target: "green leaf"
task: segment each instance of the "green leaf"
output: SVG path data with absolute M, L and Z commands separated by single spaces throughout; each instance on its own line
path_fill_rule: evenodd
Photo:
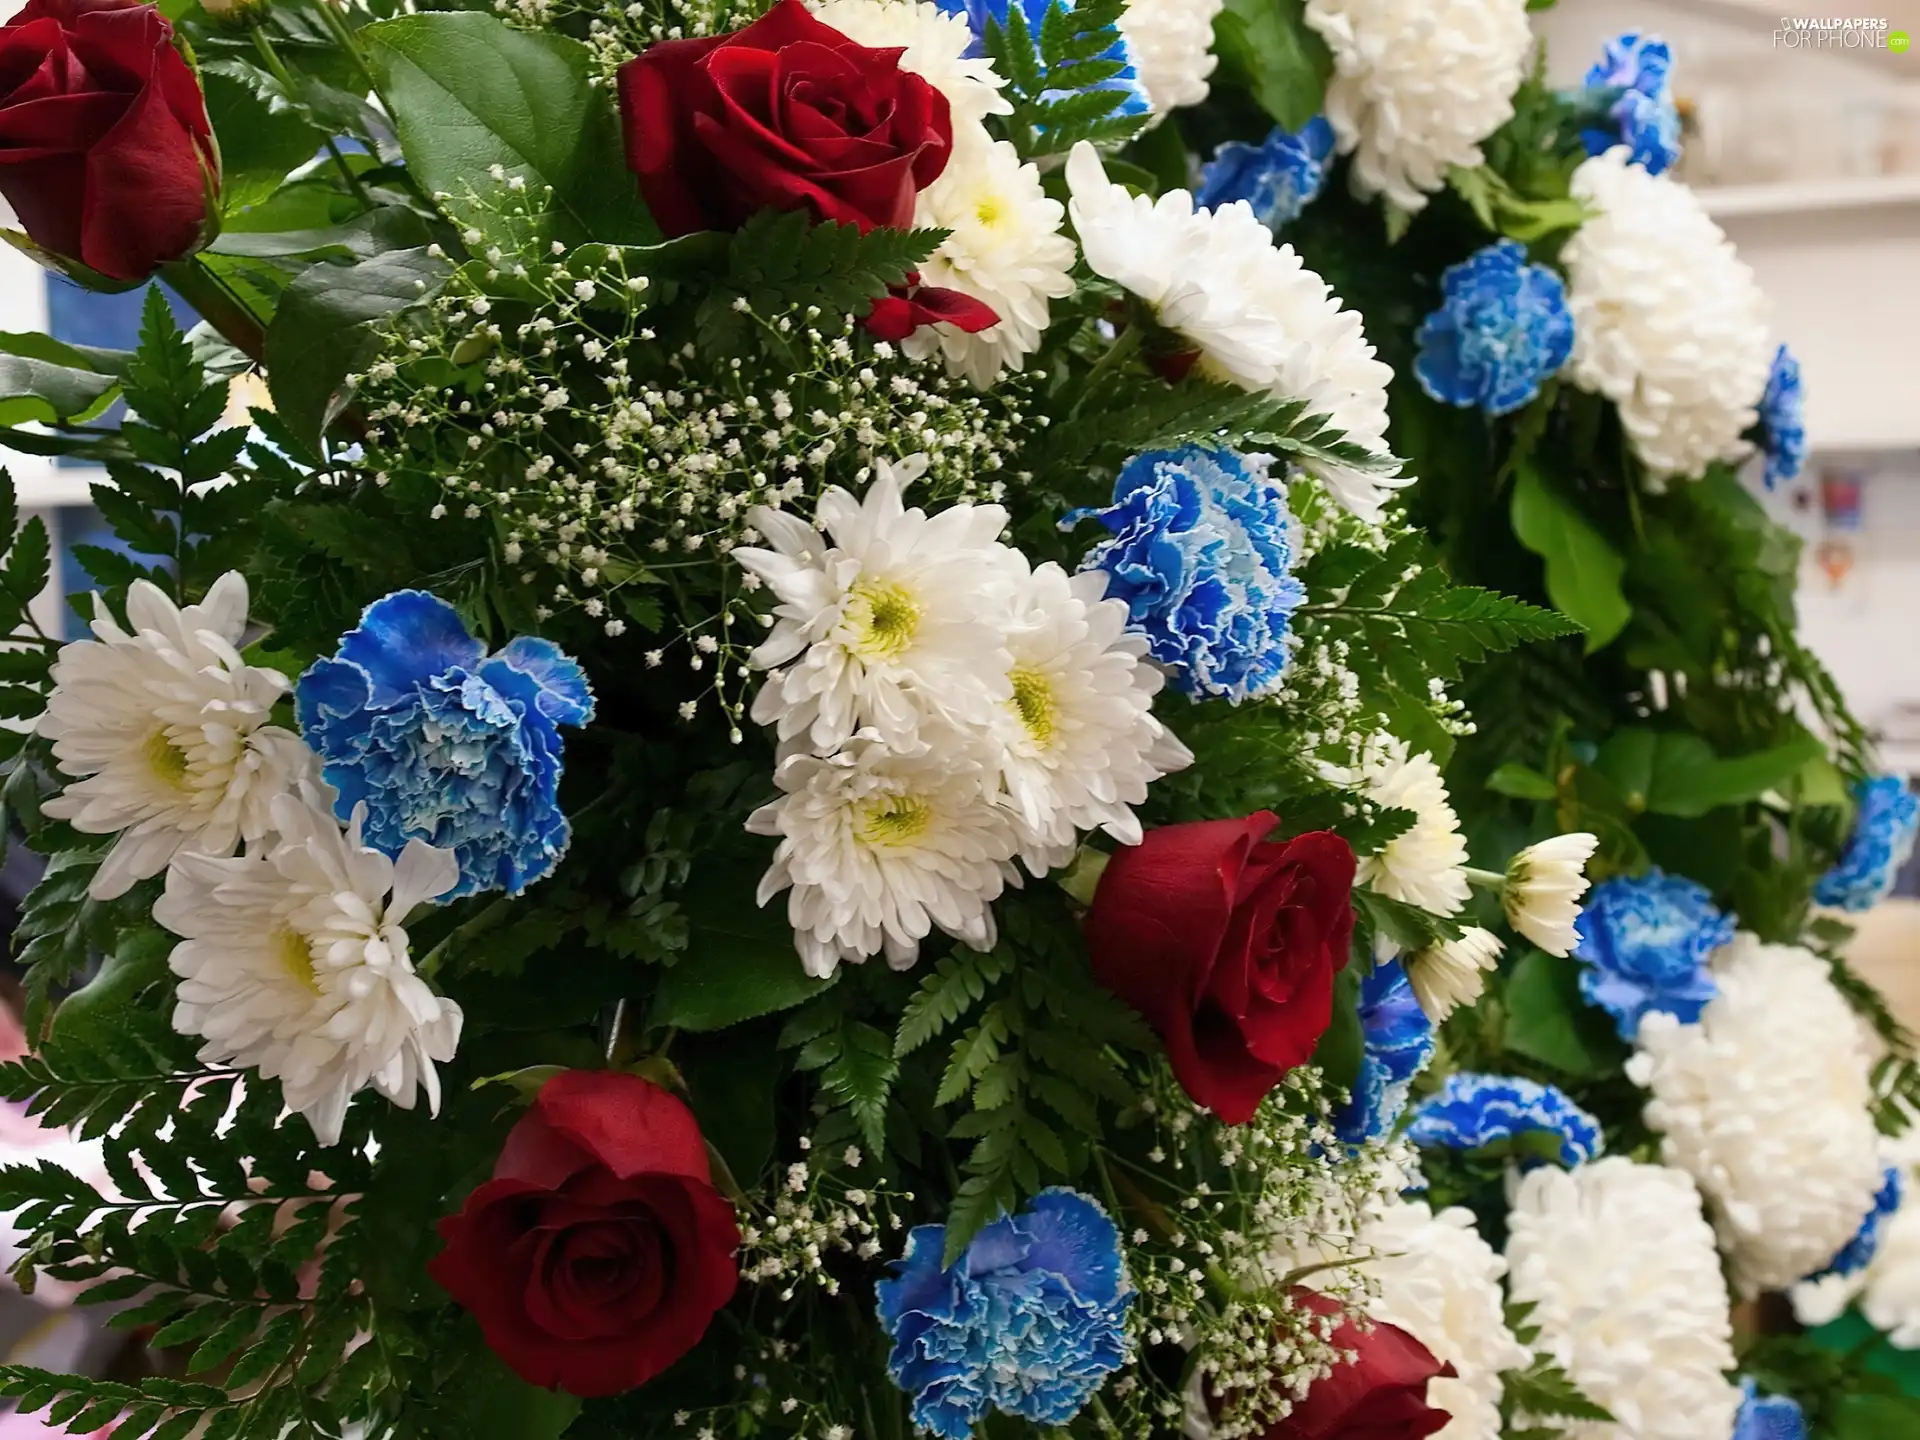
M 1488 776 L 1485 785 L 1490 791 L 1515 798 L 1548 802 L 1556 797 L 1556 789 L 1551 779 L 1530 767 L 1514 762 L 1508 762 L 1500 766 Z
M 583 1403 L 578 1397 L 532 1385 L 515 1374 L 476 1337 L 472 1339 L 454 1382 L 445 1388 L 464 1440 L 557 1440 L 579 1414 Z
M 430 256 L 424 247 L 389 252 L 350 267 L 321 262 L 304 270 L 289 286 L 265 338 L 270 387 L 279 416 L 303 444 L 317 447 L 321 434 L 348 402 L 342 390 L 346 376 L 372 345 L 367 322 L 393 315 L 427 299 L 451 272 L 446 262 Z
M 516 30 L 491 14 L 470 11 L 405 15 L 371 24 L 360 31 L 412 173 L 427 190 L 448 197 L 443 203 L 457 221 L 486 231 L 502 226 L 508 202 L 522 199 L 543 217 L 543 234 L 565 242 L 652 243 L 661 237 L 625 164 L 624 148 L 609 89 L 588 83 L 595 67 L 587 46 L 560 35 Z M 493 165 L 526 184 L 519 196 L 490 177 Z
M 1547 593 L 1554 606 L 1586 631 L 1586 650 L 1590 655 L 1612 641 L 1624 629 L 1632 613 L 1621 586 L 1626 561 L 1612 545 L 1530 462 L 1518 468 L 1511 505 L 1512 524 L 1521 543 L 1545 560 Z
M 231 211 L 270 196 L 288 174 L 312 158 L 328 137 L 302 116 L 284 108 L 275 110 L 246 84 L 226 74 L 202 72 L 201 80 L 209 117 L 220 143 L 223 205 Z
M 0 425 L 16 425 L 28 422 L 57 423 L 85 416 L 116 388 L 117 382 L 111 377 L 83 369 L 12 353 L 0 353 Z
M 1305 0 L 1229 0 L 1214 22 L 1214 52 L 1220 59 L 1221 80 L 1244 87 L 1274 120 L 1289 131 L 1299 131 L 1324 108 L 1325 89 L 1333 71 L 1332 55 L 1322 37 L 1305 22 Z
M 1822 742 L 1811 736 L 1735 758 L 1719 758 L 1705 739 L 1691 732 L 1664 732 L 1634 726 L 1616 732 L 1599 750 L 1594 766 L 1619 788 L 1630 814 L 1644 812 L 1693 819 L 1719 806 L 1745 803 L 1786 784 L 1826 753 Z
M 388 251 L 426 246 L 430 238 L 426 223 L 417 213 L 399 206 L 380 206 L 339 225 L 268 232 L 225 231 L 209 246 L 209 252 L 249 259 L 369 259 Z
M 1354 967 L 1349 965 L 1336 975 L 1331 1022 L 1314 1049 L 1313 1063 L 1320 1068 L 1327 1083 L 1351 1094 L 1358 1081 L 1365 1045 L 1358 1009 L 1359 980 Z
M 131 356 L 128 351 L 67 343 L 38 332 L 0 332 L 0 353 L 42 360 L 56 365 L 117 377 L 122 375 Z
M 649 1024 L 699 1032 L 717 1030 L 799 1005 L 833 985 L 838 976 L 821 981 L 805 973 L 781 904 L 765 910 L 741 904 L 740 895 L 752 893 L 752 880 L 743 867 L 729 866 L 696 873 L 681 896 L 689 920 L 688 961 L 664 972 L 654 996 Z
M 1411 904 L 1393 899 L 1366 888 L 1356 887 L 1352 892 L 1352 901 L 1357 915 L 1371 930 L 1376 937 L 1383 937 L 1405 952 L 1419 951 L 1436 942 L 1457 939 L 1463 930 L 1458 921 L 1436 916 Z
M 751 1191 L 772 1157 L 775 1144 L 775 1091 L 787 1061 L 785 1055 L 773 1044 L 740 1044 L 736 1036 L 726 1036 L 703 1048 L 691 1044 L 691 1037 L 675 1046 L 674 1056 L 687 1088 L 689 1102 L 703 1133 L 720 1152 L 736 1179 Z
M 1595 1079 L 1618 1071 L 1627 1051 L 1604 1013 L 1588 1005 L 1579 991 L 1578 962 L 1532 950 L 1522 957 L 1508 977 L 1505 994 L 1507 1014 L 1505 1041 L 1507 1048 L 1578 1079 Z
M 1842 1396 L 1836 1405 L 1832 1435 L 1834 1440 L 1920 1440 L 1920 1400 L 1903 1395 L 1856 1393 Z

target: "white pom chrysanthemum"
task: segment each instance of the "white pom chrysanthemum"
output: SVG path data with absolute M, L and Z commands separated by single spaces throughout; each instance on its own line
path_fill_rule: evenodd
M 1693 1176 L 1710 1201 L 1735 1282 L 1746 1293 L 1787 1286 L 1825 1265 L 1853 1237 L 1884 1179 L 1877 1131 L 1870 1112 L 1872 1060 L 1857 1016 L 1832 983 L 1827 963 L 1802 948 L 1764 944 L 1743 933 L 1711 961 L 1717 992 L 1693 1025 L 1657 1010 L 1644 1017 L 1628 1075 L 1652 1093 L 1644 1117 L 1663 1137 L 1663 1159 Z
M 962 736 L 929 727 L 924 743 L 906 752 L 890 749 L 876 733 L 857 734 L 833 756 L 788 755 L 775 770 L 781 797 L 753 812 L 747 829 L 780 838 L 774 861 L 760 883 L 757 904 L 790 887 L 788 915 L 805 969 L 815 976 L 830 976 L 842 961 L 857 963 L 883 950 L 892 966 L 906 969 L 917 959 L 919 943 L 936 927 L 978 950 L 990 949 L 997 937 L 991 903 L 1018 876 L 1010 862 L 1018 849 L 1012 812 L 996 800 L 995 778 Z
M 955 128 L 955 146 L 942 175 L 918 195 L 915 224 L 951 232 L 920 270 L 922 284 L 956 290 L 992 307 L 1000 323 L 971 334 L 945 323 L 921 327 L 905 339 L 904 350 L 916 359 L 939 350 L 951 370 L 984 389 L 1005 370 L 1018 370 L 1037 347 L 1049 321 L 1049 301 L 1074 293 L 1075 246 L 1063 233 L 1065 211 L 1061 204 L 1045 194 L 1037 167 L 1022 162 L 1011 143 L 990 140 L 978 125 Z
M 1405 742 L 1385 735 L 1372 745 L 1362 772 L 1369 797 L 1380 806 L 1412 811 L 1415 824 L 1360 862 L 1357 881 L 1376 892 L 1444 917 L 1459 913 L 1472 893 L 1465 872 L 1469 852 L 1438 767 L 1429 754 L 1409 755 Z
M 225 856 L 268 833 L 270 803 L 313 771 L 312 757 L 296 734 L 268 723 L 274 703 L 290 688 L 280 672 L 244 663 L 238 652 L 247 622 L 248 594 L 245 578 L 232 571 L 217 580 L 200 604 L 181 607 L 147 580 L 135 581 L 127 597 L 127 629 L 117 624 L 96 593 L 94 638 L 63 646 L 52 669 L 53 690 L 36 729 L 50 740 L 60 771 L 80 778 L 42 808 L 89 834 L 120 834 L 89 886 L 95 899 L 110 899 L 165 869 L 175 854 L 188 851 Z
M 1006 800 L 1016 814 L 1024 860 L 1037 875 L 1067 862 L 1081 830 L 1102 829 L 1120 844 L 1139 844 L 1143 830 L 1131 807 L 1145 800 L 1149 783 L 1192 762 L 1192 754 L 1152 713 L 1152 700 L 1164 684 L 1161 670 L 1146 661 L 1146 640 L 1127 631 L 1127 603 L 1105 597 L 1105 572 L 1087 571 L 1071 575 L 1051 562 L 1026 573 L 1017 590 L 1007 631 L 1013 697 L 999 726 Z
M 1162 115 L 1177 108 L 1201 104 L 1209 97 L 1209 78 L 1218 63 L 1212 51 L 1214 21 L 1224 8 L 1225 0 L 1130 0 L 1118 23 L 1154 112 Z
M 1599 844 L 1597 836 L 1584 832 L 1574 832 L 1555 837 L 1520 851 L 1509 864 L 1502 893 L 1503 908 L 1510 927 L 1548 954 L 1562 958 L 1570 954 L 1577 943 L 1576 922 L 1580 913 L 1579 900 L 1590 886 L 1584 868 Z
M 739 547 L 732 552 L 740 564 L 763 580 L 777 599 L 775 627 L 750 658 L 757 668 L 779 670 L 762 685 L 751 711 L 756 722 L 774 725 L 782 742 L 802 737 L 824 754 L 863 727 L 872 727 L 893 745 L 912 747 L 924 720 L 934 715 L 960 726 L 991 726 L 999 706 L 1012 699 L 1007 673 L 1011 661 L 995 618 L 1005 610 L 1012 581 L 998 537 L 1007 515 L 998 505 L 955 505 L 933 516 L 904 506 L 902 486 L 918 469 L 881 462 L 863 500 L 835 486 L 824 493 L 815 509 L 819 530 L 784 512 L 759 507 L 748 518 L 771 548 Z
M 1471 1212 L 1456 1206 L 1435 1214 L 1425 1202 L 1392 1201 L 1370 1218 L 1359 1238 L 1377 1256 L 1364 1267 L 1378 1283 L 1378 1295 L 1365 1306 L 1370 1318 L 1403 1328 L 1457 1373 L 1429 1381 L 1427 1402 L 1453 1417 L 1434 1440 L 1499 1440 L 1503 1370 L 1526 1367 L 1532 1356 L 1506 1325 L 1501 1283 L 1507 1264 L 1477 1233 Z
M 1344 309 L 1322 278 L 1305 267 L 1291 246 L 1280 245 L 1244 201 L 1197 212 L 1188 191 L 1172 190 L 1153 200 L 1110 181 L 1092 144 L 1076 144 L 1068 160 L 1069 210 L 1087 262 L 1095 272 L 1127 289 L 1153 310 L 1158 322 L 1193 346 L 1201 373 L 1214 380 L 1307 403 L 1357 446 L 1386 456 L 1387 386 L 1393 375 L 1365 338 L 1359 313 Z M 1385 491 L 1411 483 L 1409 478 L 1317 460 L 1311 467 L 1347 507 L 1365 520 L 1378 520 Z
M 812 0 L 813 13 L 820 21 L 862 45 L 873 48 L 901 48 L 900 68 L 921 76 L 948 100 L 954 130 L 980 123 L 987 115 L 1011 113 L 1012 105 L 1000 92 L 1005 83 L 987 58 L 966 54 L 974 45 L 974 35 L 964 14 L 948 13 L 930 0 Z
M 1767 334 L 1767 302 L 1752 272 L 1688 187 L 1630 162 L 1626 148 L 1584 161 L 1573 177 L 1572 193 L 1596 211 L 1561 252 L 1576 331 L 1569 372 L 1577 385 L 1613 400 L 1636 451 L 1656 478 L 1697 478 L 1714 461 L 1737 461 L 1751 448 L 1740 437 L 1755 423 L 1775 352 Z
M 1508 1291 L 1513 1302 L 1533 1305 L 1528 1321 L 1539 1329 L 1532 1347 L 1555 1360 L 1589 1398 L 1612 1413 L 1614 1422 L 1554 1420 L 1568 1440 L 1699 1440 L 1731 1434 L 1741 1395 L 1722 1373 L 1734 1366 L 1729 1303 L 1712 1229 L 1704 1218 L 1698 1193 L 1686 1174 L 1610 1156 L 1567 1171 L 1543 1165 L 1520 1179 L 1508 1218 Z
M 1327 42 L 1336 67 L 1326 95 L 1326 113 L 1338 136 L 1340 152 L 1354 154 L 1353 183 L 1364 196 L 1381 194 L 1405 211 L 1419 211 L 1432 193 L 1444 188 L 1450 167 L 1474 168 L 1482 163 L 1481 143 L 1514 114 L 1513 98 L 1524 77 L 1532 41 L 1525 0 L 1308 0 L 1304 18 Z
M 323 1145 L 337 1142 L 349 1101 L 368 1086 L 410 1110 L 420 1090 L 436 1112 L 440 1090 L 435 1063 L 453 1059 L 463 1018 L 457 1004 L 435 995 L 413 969 L 404 922 L 411 910 L 454 887 L 460 875 L 452 852 L 409 840 L 397 863 L 360 842 L 361 808 L 345 833 L 321 800 L 283 794 L 272 802 L 276 839 L 264 853 L 226 859 L 182 852 L 169 866 L 165 893 L 153 908 L 154 919 L 182 938 L 169 959 L 178 983 L 173 1025 L 180 1033 L 201 1036 L 201 1061 L 250 1067 L 280 1081 L 287 1107 L 306 1116 Z
M 1496 968 L 1505 944 L 1494 934 L 1480 927 L 1468 927 L 1456 940 L 1439 942 L 1412 955 L 1405 963 L 1405 973 L 1423 1013 L 1436 1025 L 1444 1021 L 1455 1009 L 1475 1003 L 1484 991 L 1485 975 Z

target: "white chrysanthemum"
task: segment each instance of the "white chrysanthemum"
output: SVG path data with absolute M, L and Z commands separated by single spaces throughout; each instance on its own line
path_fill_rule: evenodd
M 1883 1223 L 1877 1252 L 1865 1272 L 1865 1289 L 1859 1300 L 1861 1312 L 1895 1347 L 1905 1350 L 1920 1349 L 1920 1203 L 1905 1202 Z M 1916 1172 L 1909 1166 L 1905 1176 L 1908 1196 L 1914 1194 Z
M 1367 1223 L 1360 1239 L 1377 1256 L 1364 1267 L 1378 1282 L 1379 1293 L 1366 1307 L 1371 1319 L 1396 1325 L 1424 1344 L 1438 1360 L 1453 1364 L 1457 1375 L 1430 1380 L 1427 1401 L 1453 1417 L 1434 1440 L 1498 1440 L 1500 1433 L 1501 1371 L 1527 1366 L 1532 1356 L 1506 1326 L 1501 1281 L 1507 1263 L 1478 1235 L 1471 1212 L 1455 1206 L 1434 1214 L 1426 1202 L 1388 1201 Z
M 1754 275 L 1688 186 L 1629 162 L 1626 148 L 1584 161 L 1573 177 L 1572 192 L 1597 212 L 1574 234 L 1562 252 L 1576 334 L 1569 371 L 1576 384 L 1614 401 L 1638 454 L 1656 477 L 1697 478 L 1715 460 L 1737 461 L 1751 449 L 1740 437 L 1755 423 L 1775 352 L 1767 330 L 1768 305 Z
M 1390 367 L 1376 358 L 1357 312 L 1344 309 L 1321 277 L 1305 267 L 1291 246 L 1278 244 L 1244 201 L 1196 212 L 1189 192 L 1175 189 L 1151 200 L 1108 180 L 1096 149 L 1082 141 L 1068 159 L 1069 210 L 1088 266 L 1119 284 L 1150 306 L 1160 323 L 1197 349 L 1199 370 L 1211 379 L 1307 403 L 1359 447 L 1384 456 Z M 1377 521 L 1386 490 L 1412 483 L 1410 478 L 1315 461 L 1312 468 L 1347 507 L 1362 518 Z
M 862 45 L 874 48 L 902 48 L 900 68 L 921 76 L 948 100 L 955 132 L 967 125 L 976 125 L 989 114 L 1010 114 L 1013 105 L 999 92 L 1005 83 L 987 58 L 966 56 L 975 39 L 964 14 L 947 13 L 931 0 L 810 0 L 816 18 Z
M 1089 571 L 1071 575 L 1049 561 L 1025 575 L 1017 591 L 1007 633 L 1012 699 L 1004 709 L 1000 731 L 1002 776 L 1008 803 L 1016 814 L 1023 856 L 1036 875 L 1067 862 L 1082 830 L 1100 828 L 1123 845 L 1139 844 L 1143 831 L 1131 808 L 1145 800 L 1149 783 L 1192 762 L 1192 754 L 1152 713 L 1152 700 L 1164 684 L 1162 672 L 1146 660 L 1146 640 L 1127 631 L 1128 609 L 1125 601 L 1104 598 L 1105 572 Z
M 1127 42 L 1137 73 L 1156 114 L 1163 115 L 1176 108 L 1201 104 L 1209 97 L 1209 79 L 1218 62 L 1212 51 L 1214 21 L 1224 8 L 1225 0 L 1130 0 L 1117 25 Z
M 1692 1175 L 1710 1202 L 1735 1281 L 1746 1294 L 1785 1286 L 1824 1266 L 1856 1232 L 1884 1179 L 1877 1130 L 1870 1113 L 1872 1061 L 1860 1023 L 1832 982 L 1827 962 L 1799 947 L 1768 945 L 1743 932 L 1710 962 L 1718 992 L 1692 1025 L 1657 1010 L 1644 1017 L 1627 1074 L 1651 1093 L 1645 1121 L 1663 1136 L 1664 1161 Z
M 752 716 L 760 724 L 774 724 L 783 743 L 803 736 L 820 753 L 829 753 L 862 727 L 873 727 L 894 746 L 912 747 L 923 720 L 936 715 L 961 726 L 991 726 L 1000 705 L 1010 700 L 1009 663 L 999 625 L 1012 583 L 1004 547 L 995 539 L 1006 524 L 1006 511 L 998 505 L 954 505 L 933 516 L 904 506 L 901 487 L 920 469 L 913 461 L 896 467 L 882 460 L 863 500 L 836 486 L 826 491 L 815 508 L 820 531 L 786 512 L 759 507 L 748 517 L 772 548 L 738 547 L 733 557 L 764 581 L 777 599 L 776 626 L 750 658 L 757 668 L 774 669 L 755 698 Z
M 149 581 L 134 581 L 127 596 L 128 629 L 117 624 L 96 593 L 93 638 L 63 646 L 51 671 L 54 688 L 36 729 L 50 740 L 61 772 L 80 778 L 44 806 L 45 812 L 91 834 L 120 833 L 89 887 L 95 899 L 114 899 L 140 880 L 158 874 L 182 850 L 223 855 L 269 831 L 269 803 L 312 771 L 311 753 L 293 732 L 266 723 L 289 682 L 279 672 L 243 662 L 237 649 L 246 628 L 248 593 L 245 578 L 231 571 L 213 585 L 202 603 L 181 607 Z
M 782 797 L 753 812 L 747 829 L 781 839 L 774 859 L 759 885 L 759 905 L 791 886 L 787 914 L 807 973 L 830 976 L 841 961 L 858 962 L 883 951 L 893 968 L 907 968 L 917 959 L 919 942 L 936 927 L 978 950 L 990 949 L 997 937 L 991 903 L 1018 874 L 1010 862 L 1018 849 L 1012 812 L 996 800 L 995 778 L 958 733 L 929 732 L 928 743 L 908 752 L 892 750 L 874 732 L 861 732 L 829 759 L 803 754 L 786 756 L 775 771 Z
M 1513 98 L 1524 77 L 1532 41 L 1525 0 L 1308 0 L 1304 18 L 1327 41 L 1335 63 L 1324 106 L 1343 153 L 1354 153 L 1353 184 L 1365 196 L 1381 194 L 1409 213 L 1424 208 L 1428 195 L 1444 188 L 1450 167 L 1474 168 L 1482 163 L 1481 143 L 1514 114 Z
M 1361 861 L 1357 881 L 1381 894 L 1441 916 L 1453 916 L 1464 907 L 1472 892 L 1464 871 L 1469 853 L 1437 764 L 1429 754 L 1409 755 L 1405 742 L 1383 735 L 1371 746 L 1362 774 L 1369 796 L 1377 805 L 1411 811 L 1416 817 L 1413 826 Z
M 1457 1008 L 1474 1004 L 1484 991 L 1485 975 L 1496 968 L 1505 943 L 1484 928 L 1468 927 L 1457 940 L 1439 942 L 1409 957 L 1405 964 L 1405 973 L 1423 1013 L 1437 1026 Z
M 1528 1321 L 1540 1329 L 1533 1349 L 1554 1359 L 1588 1397 L 1609 1411 L 1616 1421 L 1554 1421 L 1569 1440 L 1699 1440 L 1730 1435 L 1741 1395 L 1722 1373 L 1734 1366 L 1728 1297 L 1712 1230 L 1704 1218 L 1698 1193 L 1686 1174 L 1610 1156 L 1567 1171 L 1547 1165 L 1520 1179 L 1508 1218 L 1508 1292 L 1513 1302 L 1534 1305 Z
M 918 194 L 915 224 L 951 232 L 920 270 L 922 284 L 957 290 L 990 306 L 1000 318 L 997 324 L 972 335 L 946 323 L 919 328 L 903 342 L 908 355 L 919 358 L 940 350 L 951 370 L 985 389 L 1005 370 L 1020 370 L 1026 356 L 1036 350 L 1049 321 L 1049 300 L 1073 294 L 1075 246 L 1063 233 L 1065 211 L 1061 204 L 1045 194 L 1037 167 L 1022 162 L 1011 143 L 990 140 L 978 125 L 956 127 L 954 151 L 940 177 Z
M 238 1064 L 280 1081 L 287 1107 L 305 1115 L 324 1145 L 337 1141 L 349 1100 L 367 1086 L 408 1110 L 421 1089 L 436 1112 L 440 1090 L 435 1063 L 452 1060 L 463 1020 L 458 1005 L 435 994 L 413 969 L 404 922 L 412 910 L 458 883 L 454 854 L 413 839 L 396 862 L 360 842 L 361 810 L 344 833 L 320 798 L 284 794 L 271 804 L 276 838 L 266 852 L 226 859 L 183 852 L 174 859 L 153 918 L 182 938 L 169 961 L 178 978 L 174 1029 L 205 1039 L 198 1057 L 208 1064 Z
M 1583 869 L 1599 844 L 1596 836 L 1584 831 L 1557 836 L 1520 851 L 1509 864 L 1502 896 L 1506 919 L 1512 928 L 1544 952 L 1561 958 L 1570 954 L 1578 941 L 1575 927 L 1580 911 L 1579 901 L 1590 886 Z

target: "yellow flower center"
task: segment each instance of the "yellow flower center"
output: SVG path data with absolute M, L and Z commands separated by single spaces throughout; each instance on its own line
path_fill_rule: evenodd
M 156 730 L 144 744 L 144 756 L 154 775 L 164 783 L 175 788 L 184 788 L 189 772 L 189 760 L 187 754 L 172 742 L 165 730 Z
M 291 928 L 283 926 L 274 937 L 273 942 L 279 962 L 293 979 L 317 995 L 320 990 L 317 980 L 310 941 Z
M 858 837 L 867 844 L 877 846 L 902 847 L 914 843 L 926 832 L 933 818 L 933 806 L 914 796 L 892 796 L 873 801 L 862 810 L 857 827 Z
M 848 614 L 856 634 L 850 650 L 863 658 L 893 660 L 905 653 L 915 639 L 921 611 L 909 592 L 899 585 L 886 582 L 863 582 L 853 590 Z
M 1015 667 L 1010 674 L 1013 696 L 1012 703 L 1024 727 L 1036 743 L 1043 748 L 1050 746 L 1057 732 L 1057 705 L 1050 681 L 1042 672 L 1025 667 Z
M 975 205 L 975 215 L 979 224 L 986 227 L 996 226 L 1005 218 L 1006 208 L 1001 197 L 997 195 L 988 195 L 980 197 Z

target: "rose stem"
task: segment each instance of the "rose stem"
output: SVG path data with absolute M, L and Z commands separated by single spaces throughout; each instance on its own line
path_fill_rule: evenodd
M 264 363 L 264 331 L 260 321 L 238 296 L 195 255 L 161 266 L 160 278 L 173 289 L 205 320 L 227 340 L 258 365 Z
M 298 83 L 289 71 L 262 27 L 254 26 L 252 33 L 257 48 L 271 73 L 278 80 L 290 101 L 297 97 Z M 375 208 L 375 203 L 339 148 L 335 138 L 329 135 L 324 140 L 325 147 L 349 189 L 365 211 Z

